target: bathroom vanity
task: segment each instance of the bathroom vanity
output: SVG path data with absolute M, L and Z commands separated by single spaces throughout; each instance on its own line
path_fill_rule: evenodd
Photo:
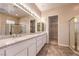
M 0 4 L 0 10 L 1 8 L 0 13 L 1 11 L 0 16 L 0 56 L 33 56 L 37 55 L 43 46 L 45 45 L 46 41 L 47 37 L 46 39 L 47 35 L 45 31 L 44 33 L 45 30 L 42 30 L 43 27 L 43 29 L 45 28 L 45 24 L 41 25 L 41 21 L 40 21 L 41 19 L 39 17 L 35 16 L 28 10 L 23 6 L 22 5 L 18 3 L 19 4 L 13 4 L 7 3 L 9 4 Z M 37 24 L 38 23 L 40 24 Z
M 46 44 L 47 36 L 46 32 L 41 32 L 43 33 L 37 33 L 26 35 L 25 35 L 18 37 L 11 38 L 0 40 L 0 56 L 36 56 L 44 45 Z

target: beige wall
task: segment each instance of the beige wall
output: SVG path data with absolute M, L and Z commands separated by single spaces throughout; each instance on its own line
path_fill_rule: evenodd
M 42 19 L 45 20 L 46 20 L 46 29 L 47 33 L 49 33 L 48 30 L 49 30 L 48 27 L 49 29 L 48 24 L 48 16 L 51 16 L 58 15 L 58 44 L 61 45 L 65 46 L 69 46 L 69 26 L 68 22 L 72 17 L 77 16 L 79 15 L 79 4 L 72 4 L 74 5 L 70 5 L 57 8 L 51 9 L 42 13 Z
M 3 35 L 5 34 L 5 30 L 6 20 L 11 20 L 15 21 L 16 25 L 18 22 L 17 18 L 7 15 L 3 14 L 0 13 L 0 34 Z

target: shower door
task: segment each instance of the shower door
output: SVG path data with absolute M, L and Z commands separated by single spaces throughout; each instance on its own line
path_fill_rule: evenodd
M 75 25 L 74 20 L 72 20 L 69 22 L 69 26 L 70 30 L 69 28 L 70 34 L 70 47 L 73 49 L 75 49 Z
M 70 31 L 69 33 L 70 37 L 69 35 L 70 39 L 70 47 L 75 50 L 78 51 L 79 51 L 79 21 L 77 17 L 76 19 L 74 19 L 70 20 L 69 25 L 69 31 Z
M 76 37 L 77 41 L 77 51 L 79 51 L 79 20 L 76 24 L 76 36 L 77 38 Z

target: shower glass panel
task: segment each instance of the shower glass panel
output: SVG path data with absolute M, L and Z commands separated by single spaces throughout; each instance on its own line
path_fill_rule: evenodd
M 75 49 L 75 25 L 74 20 L 71 20 L 70 23 L 70 47 L 73 49 Z
M 77 49 L 79 52 L 79 19 L 76 24 L 76 26 L 77 34 L 76 32 L 77 36 L 76 35 L 77 38 Z
M 70 47 L 75 50 L 78 51 L 79 51 L 79 22 L 78 18 L 75 17 L 73 18 L 69 21 L 69 25 L 70 37 Z

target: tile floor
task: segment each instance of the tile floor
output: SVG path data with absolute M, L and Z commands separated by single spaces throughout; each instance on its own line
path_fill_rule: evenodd
M 71 49 L 67 47 L 59 46 L 57 45 L 57 41 L 55 40 L 51 41 L 50 42 L 50 43 L 45 45 L 37 55 L 38 56 L 78 56 L 78 55 L 74 53 Z

